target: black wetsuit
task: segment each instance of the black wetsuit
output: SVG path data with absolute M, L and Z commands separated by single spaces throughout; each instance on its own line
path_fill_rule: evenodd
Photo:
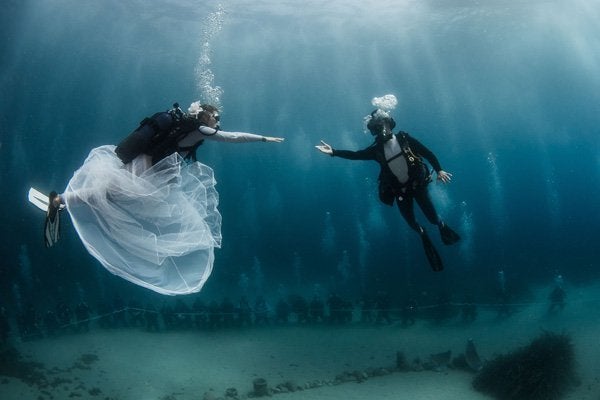
M 379 176 L 379 194 L 381 201 L 391 206 L 395 199 L 400 212 L 411 228 L 422 234 L 422 228 L 416 220 L 413 205 L 414 198 L 431 224 L 440 225 L 440 219 L 429 196 L 427 188 L 430 179 L 428 167 L 419 159 L 424 157 L 437 173 L 442 170 L 441 166 L 436 156 L 425 146 L 405 132 L 401 132 L 395 135 L 402 149 L 409 149 L 413 154 L 408 154 L 404 151 L 392 158 L 404 157 L 406 163 L 407 175 L 405 182 L 401 182 L 389 166 L 390 159 L 386 159 L 384 146 L 386 142 L 379 136 L 371 146 L 359 151 L 339 150 L 333 150 L 332 156 L 355 160 L 373 160 L 378 162 L 381 168 Z

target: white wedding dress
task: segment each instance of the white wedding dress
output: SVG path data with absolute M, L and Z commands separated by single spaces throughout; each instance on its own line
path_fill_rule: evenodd
M 125 166 L 114 152 L 115 146 L 106 145 L 93 149 L 69 182 L 63 197 L 77 233 L 89 252 L 109 271 L 134 283 L 162 294 L 174 295 L 198 292 L 210 276 L 214 260 L 214 247 L 221 247 L 221 216 L 217 208 L 219 198 L 215 186 L 216 182 L 211 168 L 199 162 L 187 162 L 176 152 L 152 166 L 148 156 L 142 155 Z

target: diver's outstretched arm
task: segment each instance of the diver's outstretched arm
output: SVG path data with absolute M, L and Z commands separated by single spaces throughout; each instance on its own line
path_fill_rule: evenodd
M 284 141 L 285 139 L 281 137 L 275 137 L 263 136 L 263 141 L 268 142 L 272 142 L 279 143 Z

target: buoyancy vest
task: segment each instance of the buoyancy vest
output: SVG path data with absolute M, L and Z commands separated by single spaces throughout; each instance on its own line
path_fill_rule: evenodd
M 201 124 L 199 120 L 184 113 L 177 106 L 168 111 L 155 113 L 150 117 L 144 118 L 136 129 L 119 143 L 114 151 L 125 165 L 141 154 L 146 154 L 152 157 L 152 164 L 156 163 L 165 157 L 177 151 L 187 151 L 189 157 L 195 159 L 195 150 L 203 142 L 201 141 L 190 147 L 183 149 L 178 147 L 178 142 L 186 135 L 194 130 L 199 128 Z
M 400 183 L 401 184 L 406 184 L 409 179 L 409 166 L 405 151 L 396 137 L 395 136 L 383 144 L 383 148 L 386 162 L 389 169 Z
M 389 205 L 393 204 L 395 198 L 400 195 L 409 193 L 420 187 L 426 186 L 430 180 L 430 174 L 429 169 L 420 156 L 411 149 L 407 136 L 403 131 L 393 136 L 389 145 L 381 144 L 381 149 L 378 157 L 381 165 L 381 171 L 379 177 L 379 197 L 382 202 Z

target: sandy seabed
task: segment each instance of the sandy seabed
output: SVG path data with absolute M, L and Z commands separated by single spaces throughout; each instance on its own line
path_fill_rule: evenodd
M 193 400 L 225 398 L 226 389 L 235 388 L 239 398 L 247 397 L 253 390 L 253 380 L 263 377 L 271 388 L 290 381 L 299 387 L 318 386 L 293 393 L 277 393 L 272 396 L 281 399 L 438 399 L 474 400 L 491 398 L 472 389 L 473 373 L 451 368 L 442 371 L 392 372 L 396 362 L 396 351 L 402 351 L 409 362 L 418 357 L 425 362 L 433 354 L 451 350 L 454 357 L 464 352 L 467 339 L 473 339 L 482 358 L 490 360 L 495 354 L 508 352 L 525 345 L 545 331 L 570 334 L 575 348 L 577 363 L 577 373 L 581 382 L 564 399 L 600 400 L 600 288 L 570 289 L 567 307 L 560 313 L 550 316 L 546 314 L 547 302 L 540 291 L 540 302 L 522 306 L 517 313 L 499 321 L 493 312 L 481 310 L 477 322 L 467 325 L 452 321 L 438 325 L 423 320 L 406 329 L 396 324 L 379 326 L 352 324 L 344 326 L 278 326 L 214 331 L 186 331 L 151 333 L 135 328 L 103 330 L 96 328 L 86 334 L 70 334 L 35 341 L 14 343 L 26 360 L 43 363 L 47 381 L 54 384 L 44 387 L 30 386 L 15 378 L 0 377 L 0 400 L 22 399 L 173 400 Z M 354 381 L 332 384 L 336 377 L 347 372 L 370 370 L 388 368 L 390 373 L 379 376 L 371 376 L 361 382 Z

